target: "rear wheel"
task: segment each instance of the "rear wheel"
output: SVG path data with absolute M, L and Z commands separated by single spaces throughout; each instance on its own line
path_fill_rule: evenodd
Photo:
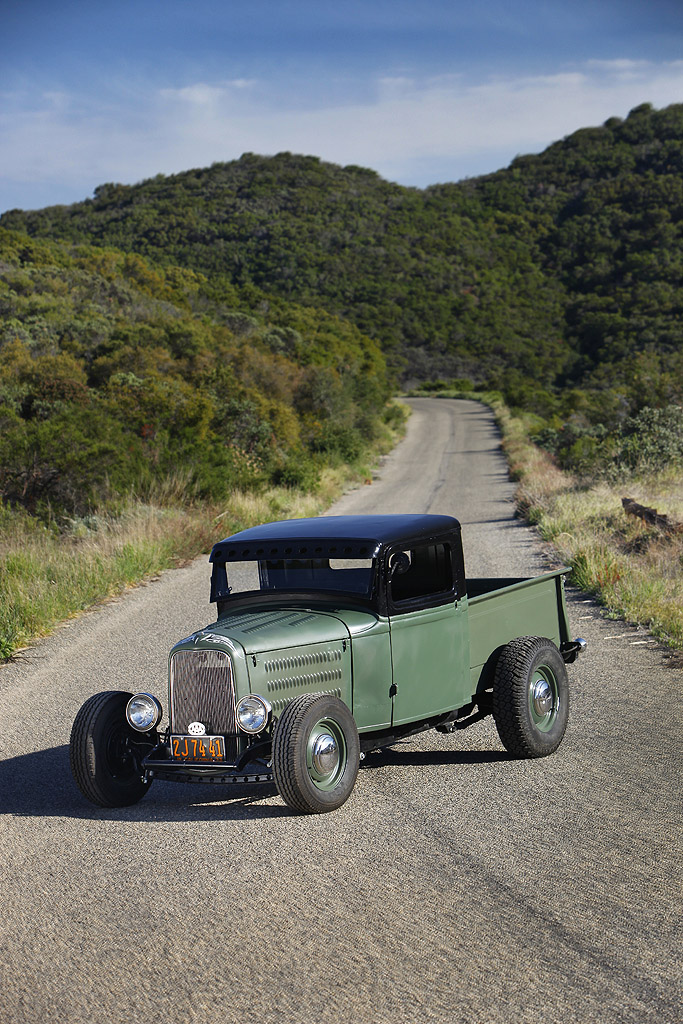
M 511 754 L 524 758 L 542 757 L 552 753 L 559 747 L 566 729 L 569 707 L 569 693 L 567 672 L 562 656 L 550 639 L 535 637 L 522 637 L 511 642 L 503 648 L 496 667 L 493 690 L 493 716 L 502 743 Z
M 360 747 L 358 734 L 354 719 L 346 705 L 336 697 L 330 695 L 307 694 L 296 698 L 289 703 L 278 720 L 273 737 L 273 770 L 278 791 L 289 807 L 302 813 L 320 813 L 335 810 L 347 800 L 355 783 L 359 767 Z
M 77 715 L 72 728 L 70 742 L 70 763 L 75 780 L 83 795 L 94 804 L 104 807 L 123 807 L 139 802 L 151 784 L 143 781 L 140 763 L 141 755 L 140 746 L 144 744 L 144 737 L 129 726 L 125 716 L 126 705 L 132 695 L 121 691 L 106 691 L 93 696 L 84 703 Z

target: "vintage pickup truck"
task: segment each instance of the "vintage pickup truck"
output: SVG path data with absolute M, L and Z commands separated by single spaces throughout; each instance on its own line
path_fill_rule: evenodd
M 570 638 L 564 595 L 565 568 L 531 579 L 466 579 L 459 522 L 443 515 L 380 515 L 289 520 L 247 529 L 213 546 L 211 596 L 217 607 L 217 620 L 175 644 L 169 655 L 168 724 L 162 733 L 163 708 L 154 694 L 111 691 L 96 694 L 84 703 L 73 724 L 69 751 L 73 774 L 84 796 L 99 806 L 125 806 L 139 801 L 154 779 L 225 784 L 274 783 L 287 805 L 297 812 L 314 813 L 337 809 L 350 796 L 364 755 L 431 727 L 449 733 L 469 726 L 492 714 L 502 743 L 514 758 L 533 758 L 554 753 L 565 734 L 569 703 L 567 668 L 586 644 Z

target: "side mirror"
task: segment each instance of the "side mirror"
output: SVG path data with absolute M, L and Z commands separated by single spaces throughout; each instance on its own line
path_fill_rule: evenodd
M 410 569 L 411 563 L 409 555 L 405 552 L 400 551 L 392 554 L 389 564 L 389 577 L 391 581 L 396 576 L 404 574 Z

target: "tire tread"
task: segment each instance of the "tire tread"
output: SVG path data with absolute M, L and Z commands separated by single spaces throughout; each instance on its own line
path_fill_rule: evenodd
M 336 809 L 348 798 L 356 777 L 354 773 L 348 792 L 331 791 L 327 793 L 313 791 L 306 771 L 296 754 L 306 742 L 306 719 L 311 707 L 319 701 L 330 698 L 328 693 L 311 693 L 297 696 L 286 706 L 277 722 L 273 742 L 273 770 L 277 789 L 284 801 L 291 809 L 300 813 L 322 813 Z M 351 734 L 351 750 L 347 750 L 347 771 L 353 760 L 359 758 L 359 747 L 356 727 L 350 712 L 343 703 L 336 698 L 331 698 L 342 706 L 348 715 L 355 737 Z M 354 767 L 357 774 L 358 761 Z
M 315 693 L 303 695 L 288 704 L 279 719 L 277 728 L 280 733 L 288 737 L 288 743 L 274 743 L 273 748 L 273 767 L 278 790 L 288 806 L 303 813 L 311 813 L 310 806 L 302 799 L 297 779 L 296 764 L 287 756 L 292 745 L 296 745 L 299 740 L 303 719 L 309 708 L 321 695 Z
M 561 743 L 564 733 L 563 726 L 554 743 L 541 745 L 529 728 L 527 715 L 528 687 L 528 674 L 537 655 L 544 650 L 551 649 L 561 660 L 561 655 L 552 641 L 544 637 L 525 636 L 513 640 L 504 647 L 496 667 L 493 691 L 493 716 L 500 739 L 507 751 L 514 756 L 525 759 L 546 756 L 554 752 Z M 569 700 L 565 694 L 564 704 Z
M 150 785 L 141 784 L 130 791 L 129 798 L 113 797 L 112 791 L 108 792 L 102 785 L 97 772 L 97 753 L 94 746 L 93 733 L 108 704 L 113 704 L 113 698 L 123 699 L 127 702 L 130 695 L 122 691 L 103 691 L 88 698 L 79 710 L 74 721 L 70 736 L 69 752 L 70 766 L 75 781 L 82 794 L 91 802 L 100 807 L 112 807 L 129 805 L 138 801 Z

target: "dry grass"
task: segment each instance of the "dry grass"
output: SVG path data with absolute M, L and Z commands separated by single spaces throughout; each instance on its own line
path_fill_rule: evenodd
M 303 495 L 284 488 L 273 488 L 259 495 L 234 491 L 226 510 L 201 506 L 179 509 L 132 502 L 116 517 L 94 516 L 74 524 L 70 532 L 60 534 L 10 516 L 0 531 L 0 558 L 3 564 L 0 579 L 0 658 L 6 658 L 33 639 L 49 632 L 57 623 L 165 569 L 174 567 L 210 548 L 213 543 L 235 531 L 274 518 L 291 518 L 318 513 L 336 492 L 331 483 L 317 495 Z
M 611 614 L 645 626 L 674 647 L 683 648 L 683 534 L 667 534 L 623 512 L 621 498 L 627 497 L 667 514 L 671 521 L 683 523 L 683 473 L 675 469 L 650 476 L 625 480 L 618 484 L 598 483 L 586 485 L 558 469 L 549 454 L 537 448 L 529 441 L 525 421 L 499 406 L 496 411 L 512 473 L 519 482 L 517 497 L 519 508 L 528 520 L 537 525 L 541 535 L 573 569 L 572 579 L 580 588 L 595 595 Z
M 0 657 L 6 658 L 34 638 L 48 633 L 55 624 L 149 576 L 179 563 L 204 549 L 210 541 L 213 525 L 211 516 L 194 509 L 186 511 L 132 503 L 117 517 L 94 516 L 89 526 L 80 521 L 73 530 L 61 535 L 15 515 L 6 517 L 0 526 L 0 557 L 3 563 L 0 578 Z

